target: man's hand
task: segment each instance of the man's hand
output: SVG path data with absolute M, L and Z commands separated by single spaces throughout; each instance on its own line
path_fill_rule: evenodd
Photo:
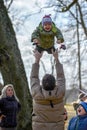
M 43 52 L 40 53 L 36 50 L 32 51 L 34 52 L 35 62 L 35 63 L 39 63 L 40 60 L 43 54 Z
M 54 52 L 52 49 L 52 53 L 56 61 L 58 61 L 58 50 L 57 48 Z
M 38 43 L 38 39 L 33 39 L 34 44 L 35 43 Z
M 58 45 L 59 44 L 62 43 L 61 40 L 57 40 Z

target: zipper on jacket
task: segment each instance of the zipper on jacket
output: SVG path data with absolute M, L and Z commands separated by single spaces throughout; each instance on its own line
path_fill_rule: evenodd
M 50 100 L 50 104 L 53 109 L 54 106 L 52 100 Z M 49 91 L 49 95 L 51 96 L 51 91 Z

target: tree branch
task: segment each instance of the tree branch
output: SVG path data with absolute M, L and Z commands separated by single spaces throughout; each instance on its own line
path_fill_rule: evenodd
M 65 11 L 71 10 L 69 9 L 79 1 L 77 0 L 72 0 L 74 1 L 67 6 L 63 8 L 62 7 L 62 12 L 67 12 Z

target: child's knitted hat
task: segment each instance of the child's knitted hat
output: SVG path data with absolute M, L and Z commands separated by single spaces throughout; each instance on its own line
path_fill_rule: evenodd
M 87 102 L 83 102 L 83 101 L 78 104 L 81 105 L 84 109 L 86 112 L 87 114 Z
M 51 15 L 45 15 L 42 20 L 42 26 L 46 23 L 52 24 L 52 20 L 50 16 Z

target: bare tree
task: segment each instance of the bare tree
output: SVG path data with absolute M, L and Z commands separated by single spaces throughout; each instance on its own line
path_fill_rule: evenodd
M 3 0 L 0 0 L 0 70 L 3 78 L 4 84 L 4 85 L 10 83 L 14 85 L 16 92 L 20 100 L 22 107 L 21 111 L 19 115 L 18 122 L 18 130 L 31 130 L 31 114 L 32 108 L 31 95 L 30 95 L 28 83 L 24 67 L 21 56 L 20 51 L 18 47 L 18 43 L 17 42 L 15 33 L 10 19 L 8 15 L 8 13 L 6 7 L 5 8 Z

